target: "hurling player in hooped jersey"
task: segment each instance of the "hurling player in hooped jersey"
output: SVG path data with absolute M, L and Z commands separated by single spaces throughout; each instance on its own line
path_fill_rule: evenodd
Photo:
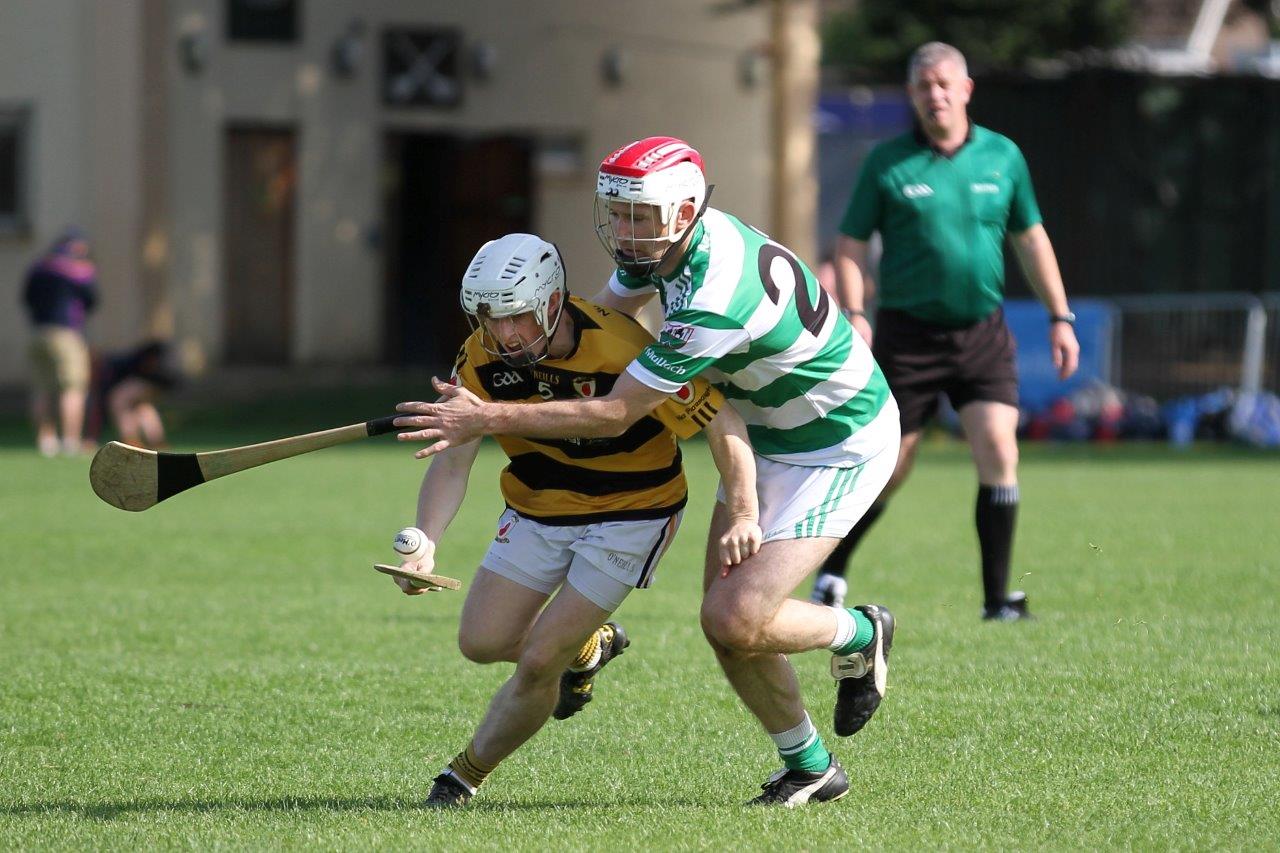
M 501 473 L 500 488 L 507 507 L 498 522 L 497 533 L 468 592 L 459 627 L 459 645 L 465 656 L 478 663 L 515 662 L 516 672 L 495 695 L 470 744 L 439 774 L 427 799 L 428 806 L 464 806 L 500 762 L 538 731 L 551 715 L 564 720 L 591 701 L 596 673 L 629 645 L 625 630 L 608 618 L 634 588 L 650 587 L 658 564 L 678 530 L 688 493 L 678 441 L 705 429 L 713 458 L 729 493 L 732 520 L 717 542 L 718 561 L 728 568 L 760 548 L 754 460 L 743 421 L 705 379 L 686 381 L 620 434 L 566 438 L 500 434 L 495 437 L 511 462 Z M 461 303 L 475 330 L 459 352 L 452 381 L 474 398 L 536 408 L 554 401 L 606 395 L 626 368 L 654 338 L 629 316 L 568 296 L 562 260 L 555 246 L 531 234 L 510 234 L 484 245 L 469 264 L 462 283 Z M 453 445 L 433 459 L 419 493 L 417 521 L 430 543 L 428 554 L 403 566 L 419 572 L 433 570 L 435 546 L 461 504 L 479 441 Z M 422 592 L 397 578 L 406 594 Z
M 484 434 L 535 435 L 561 438 L 618 435 L 693 378 L 708 378 L 746 422 L 755 457 L 763 547 L 726 574 L 716 553 L 707 553 L 701 619 L 705 633 L 731 685 L 774 742 L 785 767 L 766 781 L 754 803 L 790 805 L 839 799 L 850 790 L 849 776 L 826 748 L 802 702 L 796 675 L 785 655 L 811 650 L 830 649 L 838 691 L 833 724 L 837 735 L 851 735 L 865 726 L 884 696 L 894 618 L 884 606 L 828 607 L 790 597 L 876 499 L 894 469 L 900 437 L 897 406 L 869 349 L 796 255 L 731 215 L 709 207 L 701 154 L 678 138 L 651 137 L 623 146 L 604 160 L 599 171 L 596 198 L 597 233 L 618 266 L 599 302 L 632 315 L 657 293 L 665 315 L 660 339 L 643 350 L 606 396 L 526 407 L 491 401 L 436 381 L 444 401 L 401 403 L 400 439 L 428 442 L 418 456 L 431 455 Z M 716 542 L 733 520 L 722 501 L 714 510 L 709 542 Z M 870 777 L 853 767 L 854 779 Z

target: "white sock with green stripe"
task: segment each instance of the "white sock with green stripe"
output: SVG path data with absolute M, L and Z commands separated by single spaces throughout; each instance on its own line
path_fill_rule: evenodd
M 830 766 L 831 756 L 825 748 L 808 714 L 806 712 L 800 724 L 786 731 L 770 735 L 776 746 L 785 766 L 790 769 L 818 772 L 824 771 Z
M 874 638 L 874 626 L 869 618 L 859 610 L 842 608 L 830 608 L 836 613 L 837 625 L 835 635 L 827 647 L 838 655 L 847 655 L 865 648 Z

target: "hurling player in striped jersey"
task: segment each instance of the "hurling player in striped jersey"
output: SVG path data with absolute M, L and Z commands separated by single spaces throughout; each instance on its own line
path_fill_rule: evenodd
M 499 478 L 506 509 L 497 521 L 497 533 L 469 589 L 459 626 L 459 645 L 465 656 L 478 663 L 514 662 L 515 672 L 494 697 L 472 740 L 436 778 L 426 804 L 432 807 L 465 805 L 499 763 L 539 730 L 551 715 L 566 720 L 592 700 L 595 676 L 630 643 L 623 628 L 609 618 L 633 589 L 648 587 L 679 527 L 688 493 L 678 441 L 705 429 L 712 455 L 726 485 L 733 520 L 717 542 L 718 559 L 727 568 L 758 551 L 761 540 L 752 454 L 743 421 L 704 378 L 682 384 L 661 403 L 618 435 L 563 439 L 496 435 L 498 444 L 511 460 Z M 531 234 L 511 234 L 484 244 L 468 266 L 462 282 L 461 304 L 474 328 L 459 352 L 451 383 L 482 400 L 507 402 L 533 408 L 555 400 L 590 398 L 609 391 L 629 364 L 654 339 L 634 319 L 569 295 L 557 247 Z M 480 442 L 452 446 L 434 458 L 419 492 L 417 523 L 432 544 L 427 555 L 403 567 L 430 573 L 434 565 L 434 548 L 460 506 Z M 422 591 L 397 578 L 400 589 L 411 595 Z
M 670 137 L 649 137 L 619 148 L 603 161 L 597 178 L 596 231 L 617 266 L 598 302 L 633 315 L 657 294 L 665 317 L 659 340 L 642 351 L 606 396 L 528 406 L 492 402 L 436 381 L 444 401 L 401 403 L 400 439 L 427 442 L 422 457 L 490 433 L 563 437 L 619 434 L 694 377 L 709 379 L 746 422 L 756 460 L 762 549 L 724 575 L 711 547 L 706 560 L 701 618 L 704 631 L 731 685 L 773 741 L 785 766 L 767 780 L 754 803 L 790 805 L 839 799 L 850 790 L 848 774 L 826 748 L 805 708 L 787 654 L 828 649 L 838 691 L 833 724 L 837 735 L 852 735 L 867 723 L 884 696 L 894 621 L 884 606 L 830 607 L 790 598 L 877 498 L 894 470 L 900 438 L 897 405 L 867 345 L 816 282 L 814 275 L 792 252 L 730 214 L 709 207 L 702 156 L 686 142 Z M 713 544 L 731 521 L 724 502 L 716 505 L 708 541 Z

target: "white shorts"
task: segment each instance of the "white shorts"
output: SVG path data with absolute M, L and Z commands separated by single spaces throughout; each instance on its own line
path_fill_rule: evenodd
M 632 588 L 644 588 L 652 584 L 658 562 L 676 536 L 684 510 L 668 517 L 650 520 L 619 521 L 567 526 L 547 525 L 530 519 L 509 508 L 499 518 L 497 535 L 482 562 L 483 567 L 528 588 L 550 595 L 562 583 L 567 583 L 602 609 L 612 612 L 620 605 Z
M 757 491 L 760 507 L 760 525 L 764 533 L 764 541 L 821 537 L 843 538 L 879 496 L 891 477 L 896 465 L 900 441 L 895 439 L 876 455 L 853 468 L 817 467 L 792 465 L 756 455 Z M 717 500 L 724 503 L 724 491 L 721 485 Z

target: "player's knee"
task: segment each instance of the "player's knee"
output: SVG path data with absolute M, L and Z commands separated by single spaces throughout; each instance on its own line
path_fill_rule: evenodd
M 1019 449 L 1016 440 L 1008 440 L 1000 443 L 997 449 L 999 460 L 1004 467 L 1011 470 L 1016 470 L 1019 460 Z
M 980 472 L 985 478 L 995 478 L 1002 482 L 1006 481 L 1016 475 L 1019 458 L 1018 448 L 1015 440 L 991 436 L 984 436 L 981 445 L 975 452 L 975 457 L 981 467 L 987 469 Z
M 459 648 L 463 656 L 474 663 L 486 664 L 513 660 L 509 642 L 502 638 L 500 642 L 495 642 L 496 638 L 463 629 L 459 631 L 458 642 Z
M 527 685 L 539 685 L 559 679 L 567 664 L 559 649 L 534 646 L 525 648 L 521 654 L 517 663 L 516 676 L 518 682 Z
M 712 634 L 704 620 L 704 622 L 702 626 L 704 637 L 716 656 L 721 659 L 726 658 L 732 655 L 732 651 L 727 647 L 720 643 Z
M 722 650 L 729 653 L 753 650 L 762 637 L 762 621 L 740 602 L 728 596 L 718 601 L 706 600 L 701 611 L 701 622 L 704 633 L 718 653 Z

